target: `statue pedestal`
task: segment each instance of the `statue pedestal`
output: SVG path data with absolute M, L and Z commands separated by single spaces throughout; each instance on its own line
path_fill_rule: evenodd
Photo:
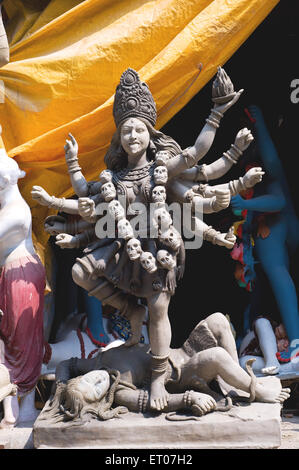
M 197 420 L 179 421 L 168 421 L 163 414 L 155 416 L 129 413 L 120 419 L 115 418 L 104 422 L 93 420 L 86 425 L 69 427 L 64 423 L 52 424 L 46 420 L 41 420 L 43 411 L 35 423 L 33 430 L 33 440 L 35 448 L 86 448 L 109 449 L 221 449 L 242 449 L 257 448 L 261 449 L 276 448 L 281 445 L 280 413 L 281 405 L 273 404 L 254 403 L 249 405 L 235 406 L 228 412 L 213 412 Z

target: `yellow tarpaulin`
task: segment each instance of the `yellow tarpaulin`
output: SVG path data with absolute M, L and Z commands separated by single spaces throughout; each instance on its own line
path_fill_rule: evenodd
M 73 134 L 79 143 L 79 156 L 80 164 L 87 179 L 96 179 L 103 168 L 103 158 L 115 128 L 112 116 L 113 95 L 121 74 L 128 66 L 134 68 L 143 80 L 147 82 L 154 96 L 158 111 L 157 129 L 161 127 L 185 105 L 214 75 L 218 67 L 226 62 L 277 4 L 279 0 L 67 0 L 37 1 L 5 0 L 4 6 L 9 18 L 8 31 L 11 58 L 9 63 L 0 70 L 1 89 L 4 96 L 0 97 L 1 122 L 3 129 L 3 139 L 8 152 L 27 173 L 26 178 L 20 181 L 21 191 L 32 208 L 34 232 L 41 244 L 47 239 L 43 227 L 43 220 L 48 210 L 39 206 L 31 199 L 30 190 L 36 184 L 43 186 L 51 195 L 69 197 L 72 193 L 64 159 L 64 144 L 69 131 Z M 199 63 L 203 68 L 199 75 Z

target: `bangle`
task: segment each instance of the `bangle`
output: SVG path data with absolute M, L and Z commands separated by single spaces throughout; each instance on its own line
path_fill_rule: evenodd
M 238 180 L 241 187 L 241 191 L 246 191 L 248 189 L 245 184 L 244 182 L 244 178 L 243 177 L 239 177 L 239 180 Z
M 65 202 L 65 198 L 57 198 L 54 196 L 51 197 L 52 201 L 49 206 L 51 208 L 58 209 L 56 210 L 61 211 L 64 207 Z
M 138 409 L 139 413 L 144 413 L 146 410 L 148 402 L 149 395 L 147 390 L 140 390 L 138 398 Z
M 67 160 L 68 171 L 70 174 L 74 173 L 78 171 L 81 171 L 81 168 L 78 163 L 78 158 L 76 157 L 71 158 L 73 159 Z
M 212 228 L 212 226 L 209 226 L 207 230 L 203 233 L 204 239 L 213 243 L 214 244 L 216 244 L 216 241 L 218 236 L 220 232 L 219 232 Z
M 219 128 L 219 124 L 215 121 L 211 119 L 207 118 L 206 121 L 207 123 L 216 129 Z

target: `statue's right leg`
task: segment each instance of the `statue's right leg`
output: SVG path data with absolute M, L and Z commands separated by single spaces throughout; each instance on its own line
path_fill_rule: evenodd
M 145 313 L 145 307 L 139 304 L 137 298 L 131 295 L 125 293 L 116 287 L 110 282 L 103 277 L 99 277 L 96 279 L 91 279 L 90 274 L 85 270 L 81 260 L 78 260 L 72 268 L 72 274 L 74 282 L 87 291 L 89 295 L 96 297 L 103 305 L 107 304 L 115 308 L 131 322 L 131 335 L 126 344 L 128 346 L 139 343 L 141 335 L 141 330 Z

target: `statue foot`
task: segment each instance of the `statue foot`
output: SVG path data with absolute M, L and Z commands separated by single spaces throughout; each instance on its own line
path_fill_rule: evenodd
M 267 377 L 264 378 L 257 378 L 256 384 L 255 395 L 255 401 L 267 403 L 282 403 L 290 397 L 290 388 L 282 388 L 280 380 L 273 378 Z
M 132 312 L 128 311 L 127 315 L 126 316 L 130 322 L 131 328 L 131 334 L 128 340 L 125 342 L 125 346 L 128 347 L 132 346 L 139 343 L 141 338 L 143 322 L 145 314 L 146 308 L 142 305 L 135 305 L 132 310 Z
M 0 429 L 12 429 L 17 425 L 17 421 L 16 419 L 12 417 L 13 418 L 3 418 L 0 423 Z
M 261 372 L 265 375 L 274 375 L 278 374 L 280 367 L 275 365 L 271 365 L 273 366 L 267 366 L 261 369 Z
M 156 379 L 152 380 L 150 394 L 150 406 L 152 410 L 162 411 L 167 405 L 168 404 L 169 394 L 166 390 L 164 384 L 164 373 L 162 377 L 157 377 Z

